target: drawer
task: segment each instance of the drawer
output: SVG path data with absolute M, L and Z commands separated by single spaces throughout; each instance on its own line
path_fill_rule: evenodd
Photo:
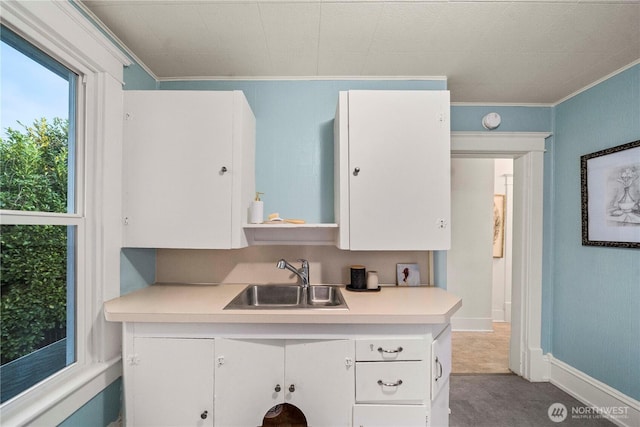
M 414 427 L 426 425 L 427 409 L 425 405 L 354 405 L 353 412 L 353 427 Z
M 428 348 L 426 339 L 420 338 L 414 339 L 360 339 L 356 340 L 356 361 L 391 361 L 414 360 L 427 360 Z
M 358 362 L 356 366 L 356 403 L 394 403 L 417 404 L 426 402 L 428 390 L 427 362 L 396 362 L 390 363 L 368 362 Z

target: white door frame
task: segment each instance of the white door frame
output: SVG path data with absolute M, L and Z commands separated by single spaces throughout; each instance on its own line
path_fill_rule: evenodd
M 490 132 L 451 132 L 451 153 L 453 157 L 472 158 L 514 158 L 513 249 L 512 327 L 510 345 L 510 369 L 517 374 L 531 381 L 548 381 L 548 365 L 544 360 L 541 345 L 541 310 L 543 222 L 543 160 L 545 141 L 550 133 Z

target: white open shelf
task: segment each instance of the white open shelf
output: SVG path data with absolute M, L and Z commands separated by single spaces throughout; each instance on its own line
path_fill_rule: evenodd
M 334 245 L 336 240 L 336 236 L 338 225 L 334 223 L 310 223 L 302 224 L 280 223 L 265 223 L 261 224 L 246 224 L 243 226 L 250 245 Z

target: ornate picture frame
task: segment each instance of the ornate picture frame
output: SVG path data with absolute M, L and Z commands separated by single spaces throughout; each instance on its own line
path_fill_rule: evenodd
M 589 246 L 594 246 L 628 248 L 640 248 L 640 140 L 621 145 L 581 156 L 581 174 L 582 245 Z

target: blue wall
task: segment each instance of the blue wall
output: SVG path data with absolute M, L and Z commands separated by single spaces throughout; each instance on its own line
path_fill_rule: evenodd
M 579 156 L 640 138 L 640 66 L 636 66 L 554 107 L 476 106 L 453 105 L 452 110 L 452 131 L 483 131 L 480 119 L 488 112 L 496 110 L 504 119 L 497 132 L 553 131 L 555 136 L 547 141 L 545 169 L 542 348 L 559 359 L 635 398 L 640 398 L 640 316 L 637 303 L 640 299 L 640 256 L 637 250 L 582 247 L 580 240 L 580 203 Z M 332 126 L 338 91 L 352 89 L 444 89 L 444 81 L 198 81 L 162 82 L 156 87 L 167 90 L 243 90 L 256 116 L 257 124 L 256 159 L 256 189 L 265 192 L 265 212 L 279 211 L 283 216 L 303 218 L 310 222 L 333 222 L 333 157 Z M 155 89 L 143 76 L 125 89 Z M 437 266 L 445 265 L 443 254 L 437 254 Z
M 551 348 L 547 348 L 555 357 L 626 394 L 640 400 L 640 251 L 633 249 L 587 247 L 581 245 L 580 156 L 640 139 L 640 65 L 637 65 L 556 106 L 554 136 L 552 151 L 552 228 L 550 245 L 551 255 L 546 257 L 545 278 L 551 280 L 552 295 L 546 297 L 543 304 L 552 306 Z
M 263 197 L 266 213 L 279 212 L 283 217 L 302 218 L 310 222 L 328 223 L 334 222 L 333 197 L 333 124 L 339 91 L 352 90 L 404 90 L 417 89 L 430 90 L 447 89 L 445 80 L 267 80 L 263 81 L 178 81 L 160 82 L 159 89 L 168 90 L 243 90 L 256 117 L 256 190 L 266 193 Z M 503 118 L 499 131 L 551 131 L 551 107 L 475 106 L 453 106 L 451 114 L 452 131 L 485 131 L 481 124 L 482 116 L 491 111 L 497 111 Z
M 79 409 L 59 425 L 59 427 L 101 427 L 106 426 L 118 419 L 122 405 L 121 399 L 122 393 L 122 379 L 118 378 Z
M 155 282 L 156 264 L 156 250 L 145 248 L 123 248 L 121 251 L 120 262 L 121 272 L 120 291 L 120 295 L 125 295 L 133 291 L 149 286 Z
M 386 81 L 372 80 L 296 80 L 292 81 L 276 80 L 260 81 L 182 81 L 160 82 L 160 89 L 173 90 L 243 90 L 256 118 L 256 191 L 265 192 L 263 197 L 265 214 L 277 212 L 284 218 L 301 218 L 311 223 L 334 223 L 333 182 L 333 124 L 339 91 L 354 89 L 446 89 L 446 80 L 390 80 Z

